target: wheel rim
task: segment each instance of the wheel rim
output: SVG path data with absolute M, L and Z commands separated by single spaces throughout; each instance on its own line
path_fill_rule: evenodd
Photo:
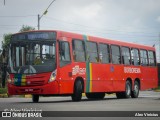
M 134 93 L 137 94 L 138 94 L 139 90 L 139 86 L 137 85 L 135 85 L 134 88 Z
M 128 85 L 127 83 L 126 90 L 127 95 L 130 95 L 131 91 L 129 83 Z

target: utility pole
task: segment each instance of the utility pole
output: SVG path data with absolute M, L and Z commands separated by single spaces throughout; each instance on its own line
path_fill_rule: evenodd
M 5 5 L 5 0 L 4 1 L 4 7 Z
M 40 28 L 40 15 L 38 13 L 38 31 Z
M 45 15 L 46 15 L 50 6 L 53 5 L 51 4 L 57 0 L 53 0 L 49 5 L 42 15 L 40 16 L 38 13 L 38 25 L 37 26 L 39 31 L 40 29 L 40 21 L 44 14 Z

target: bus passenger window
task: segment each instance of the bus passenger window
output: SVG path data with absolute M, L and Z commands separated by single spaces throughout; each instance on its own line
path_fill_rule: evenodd
M 87 42 L 87 59 L 91 62 L 98 62 L 99 61 L 98 58 L 98 54 L 97 43 L 93 42 Z
M 148 61 L 147 52 L 146 50 L 140 50 L 141 63 L 141 65 L 146 66 L 148 65 Z
M 156 64 L 155 52 L 153 51 L 148 51 L 149 64 L 151 66 L 155 66 Z
M 131 49 L 131 57 L 132 65 L 140 65 L 139 51 L 138 49 Z
M 99 46 L 99 54 L 100 62 L 105 63 L 109 63 L 110 61 L 110 56 L 109 49 L 109 45 L 100 43 Z
M 123 64 L 128 65 L 130 65 L 131 58 L 130 57 L 130 49 L 127 47 L 122 47 L 122 60 Z
M 85 62 L 85 48 L 84 41 L 80 40 L 74 40 L 72 41 L 73 55 L 74 61 L 83 62 Z
M 61 67 L 66 65 L 70 63 L 71 62 L 70 55 L 69 43 L 65 41 L 60 41 L 59 44 L 59 55 L 60 65 Z
M 111 49 L 112 63 L 115 64 L 121 64 L 121 60 L 120 51 L 120 47 L 115 45 L 111 45 Z

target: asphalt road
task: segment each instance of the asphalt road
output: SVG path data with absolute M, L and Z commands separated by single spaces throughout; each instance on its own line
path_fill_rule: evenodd
M 132 99 L 134 98 L 126 99 L 117 99 L 115 95 L 106 95 L 104 100 L 89 100 L 85 97 L 83 97 L 81 102 L 73 102 L 71 101 L 71 97 L 40 97 L 40 99 L 39 103 L 32 103 L 32 102 L 31 98 L 21 98 L 17 97 L 7 98 L 0 98 L 0 111 L 15 109 L 29 109 L 29 110 L 33 109 L 45 111 L 160 111 L 160 92 L 148 91 L 141 91 L 139 97 L 140 98 Z

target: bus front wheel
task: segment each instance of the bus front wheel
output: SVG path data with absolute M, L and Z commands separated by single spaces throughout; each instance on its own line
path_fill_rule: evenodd
M 75 82 L 74 88 L 74 92 L 71 97 L 72 97 L 72 101 L 80 101 L 82 97 L 83 87 L 82 82 L 79 80 Z
M 37 103 L 39 102 L 39 95 L 32 95 L 32 102 Z

